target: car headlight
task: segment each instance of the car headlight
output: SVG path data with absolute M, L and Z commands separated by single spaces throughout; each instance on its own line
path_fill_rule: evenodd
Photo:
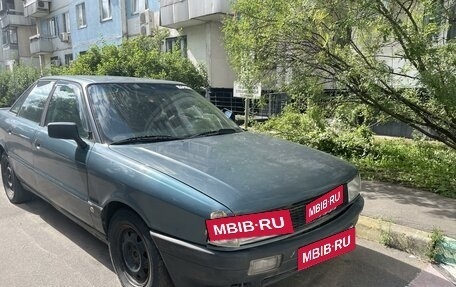
M 234 248 L 239 247 L 243 245 L 263 240 L 270 238 L 275 236 L 276 235 L 273 235 L 269 236 L 258 237 L 242 238 L 238 239 L 220 240 L 213 240 L 215 241 L 208 240 L 208 243 L 215 246 L 226 247 Z M 229 216 L 223 211 L 216 211 L 211 213 L 210 218 L 213 219 L 225 217 Z
M 358 196 L 361 190 L 361 179 L 359 174 L 357 174 L 355 178 L 349 182 L 348 182 L 347 186 L 348 192 L 348 198 L 349 202 L 350 202 Z

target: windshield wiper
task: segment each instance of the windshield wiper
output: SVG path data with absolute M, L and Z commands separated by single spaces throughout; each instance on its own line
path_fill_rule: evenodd
M 148 135 L 150 136 L 145 136 L 133 137 L 117 141 L 112 142 L 111 145 L 134 144 L 137 143 L 146 143 L 155 142 L 166 141 L 179 140 L 183 138 L 173 136 L 163 135 Z
M 240 132 L 241 131 L 233 128 L 224 128 L 219 130 L 209 131 L 205 132 L 190 136 L 189 138 L 191 138 L 207 136 L 219 135 L 228 134 Z

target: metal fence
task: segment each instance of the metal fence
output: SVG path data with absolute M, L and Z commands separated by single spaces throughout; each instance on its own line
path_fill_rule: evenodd
M 255 116 L 260 117 L 267 118 L 281 113 L 287 102 L 288 98 L 286 94 L 282 93 L 264 93 L 262 100 L 253 100 L 250 113 Z M 206 95 L 207 98 L 220 109 L 226 108 L 232 111 L 238 115 L 243 115 L 245 112 L 245 103 L 243 98 L 237 98 L 233 97 L 233 93 L 232 89 L 210 89 Z
M 404 123 L 400 122 L 388 122 L 386 123 L 378 124 L 373 126 L 372 129 L 373 132 L 378 135 L 388 136 L 395 137 L 400 137 L 411 138 L 413 137 L 414 129 L 408 125 Z
M 282 112 L 288 101 L 288 96 L 283 93 L 272 93 L 264 92 L 261 100 L 254 100 L 250 106 L 251 110 L 250 112 L 253 117 L 266 119 L 279 114 Z M 206 97 L 219 108 L 222 109 L 226 108 L 232 111 L 237 115 L 244 115 L 245 102 L 243 98 L 234 98 L 232 89 L 212 89 L 207 92 Z M 372 130 L 375 134 L 387 136 L 411 138 L 413 137 L 414 129 L 404 123 L 398 122 L 390 122 L 388 123 L 373 125 Z

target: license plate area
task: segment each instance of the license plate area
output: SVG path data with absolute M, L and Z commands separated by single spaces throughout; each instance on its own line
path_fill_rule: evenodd
M 328 192 L 312 201 L 306 204 L 304 209 L 305 213 L 305 220 L 306 224 L 308 224 L 315 220 L 316 220 L 343 205 L 345 201 L 345 196 L 344 187 L 345 186 L 341 185 Z
M 349 229 L 302 247 L 298 249 L 298 270 L 303 270 L 320 263 L 346 253 L 350 252 L 354 250 L 356 246 L 356 236 L 355 227 Z

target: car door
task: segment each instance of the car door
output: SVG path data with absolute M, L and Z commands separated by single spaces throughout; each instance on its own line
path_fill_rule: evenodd
M 50 98 L 42 127 L 37 132 L 34 146 L 36 150 L 34 154 L 34 164 L 37 171 L 36 186 L 43 194 L 55 204 L 61 207 L 72 215 L 90 225 L 91 221 L 88 202 L 87 169 L 86 163 L 92 147 L 93 143 L 90 138 L 91 133 L 89 131 L 86 113 L 87 110 L 83 101 L 83 95 L 81 87 L 77 84 L 66 82 L 58 82 Z M 89 145 L 85 148 L 78 147 L 77 143 L 73 140 L 56 139 L 48 137 L 47 124 L 52 122 L 72 122 L 76 123 L 81 137 Z
M 7 125 L 6 148 L 16 175 L 22 183 L 31 188 L 35 188 L 35 172 L 33 166 L 33 143 L 37 130 L 40 129 L 39 123 L 40 123 L 47 99 L 52 89 L 55 82 L 47 80 L 40 80 L 31 88 L 23 94 L 13 106 L 10 111 L 16 115 L 16 117 L 12 117 L 10 121 Z

